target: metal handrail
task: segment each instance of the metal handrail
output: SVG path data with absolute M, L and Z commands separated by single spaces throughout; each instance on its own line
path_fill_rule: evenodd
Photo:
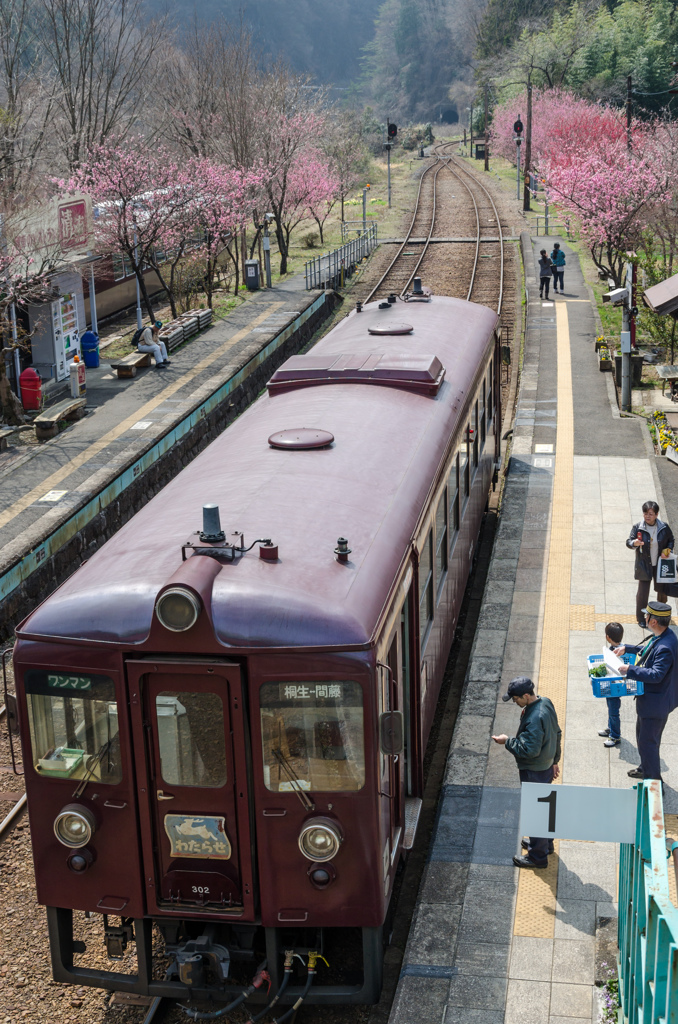
M 371 225 L 357 237 L 348 241 L 338 248 L 313 258 L 305 263 L 304 268 L 306 289 L 333 288 L 340 286 L 344 278 L 351 275 L 357 266 L 378 244 L 376 223 Z
M 661 1024 L 678 1019 L 678 910 L 671 901 L 669 890 L 661 781 L 648 780 L 638 786 L 638 796 L 635 843 L 621 845 L 619 877 L 619 915 L 618 928 L 620 1001 L 623 1024 Z

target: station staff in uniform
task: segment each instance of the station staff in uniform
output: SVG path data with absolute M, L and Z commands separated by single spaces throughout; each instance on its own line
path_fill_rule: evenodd
M 627 773 L 631 778 L 644 779 L 661 779 L 660 758 L 660 742 L 669 715 L 678 705 L 678 639 L 669 627 L 671 620 L 671 608 L 668 604 L 653 601 L 643 610 L 648 628 L 653 635 L 643 644 L 637 646 L 625 645 L 615 649 L 615 654 L 632 653 L 638 655 L 636 665 L 622 665 L 618 672 L 630 679 L 642 680 L 645 692 L 636 698 L 636 736 L 641 765 Z
M 534 683 L 527 677 L 518 677 L 511 681 L 502 699 L 505 703 L 511 699 L 522 711 L 520 722 L 516 736 L 512 738 L 503 735 L 491 736 L 495 742 L 504 746 L 516 759 L 521 782 L 550 783 L 560 775 L 559 763 L 561 756 L 561 731 L 554 706 L 549 699 L 537 696 L 534 692 Z M 513 856 L 513 862 L 517 867 L 546 868 L 549 853 L 553 852 L 553 844 L 548 838 L 530 837 L 526 850 L 526 856 Z

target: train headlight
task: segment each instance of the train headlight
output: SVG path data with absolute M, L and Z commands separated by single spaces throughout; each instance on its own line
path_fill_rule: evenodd
M 158 619 L 164 627 L 172 631 L 179 632 L 190 629 L 196 622 L 200 613 L 200 603 L 197 597 L 190 591 L 181 587 L 176 587 L 166 590 L 156 603 L 156 611 Z
M 54 823 L 54 831 L 57 839 L 64 845 L 73 849 L 77 849 L 86 846 L 93 836 L 96 826 L 96 821 L 93 814 L 86 808 L 79 805 L 67 805 L 57 816 Z
M 335 857 L 342 841 L 342 836 L 336 824 L 325 819 L 313 819 L 305 823 L 299 836 L 299 848 L 305 857 L 314 862 L 323 862 L 328 861 Z

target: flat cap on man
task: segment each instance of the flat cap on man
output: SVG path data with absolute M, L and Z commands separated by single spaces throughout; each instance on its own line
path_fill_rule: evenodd
M 502 699 L 505 703 L 515 697 L 523 696 L 534 692 L 534 685 L 532 681 L 529 677 L 524 676 L 515 678 L 508 684 L 507 693 L 502 695 Z
M 646 616 L 651 616 L 659 620 L 670 619 L 672 614 L 671 606 L 668 604 L 656 601 L 651 601 L 643 611 Z

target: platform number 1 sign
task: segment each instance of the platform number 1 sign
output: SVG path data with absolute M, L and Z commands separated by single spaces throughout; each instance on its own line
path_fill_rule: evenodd
M 635 789 L 616 789 L 588 786 L 573 786 L 536 783 L 523 783 L 521 787 L 520 826 L 521 834 L 536 837 L 616 842 L 634 842 L 637 796 Z
M 556 811 L 557 791 L 554 789 L 548 796 L 538 798 L 537 803 L 545 803 L 549 805 L 548 824 L 547 828 L 549 832 L 556 832 Z

